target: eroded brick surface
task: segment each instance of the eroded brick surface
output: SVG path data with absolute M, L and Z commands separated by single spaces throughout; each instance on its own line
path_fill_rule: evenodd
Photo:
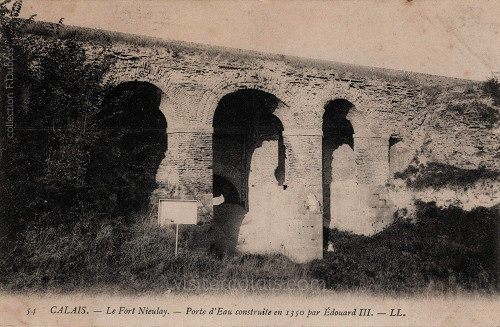
M 322 224 L 363 234 L 374 234 L 392 221 L 394 212 L 401 208 L 396 188 L 387 186 L 395 172 L 404 170 L 416 156 L 464 168 L 485 167 L 492 170 L 500 170 L 498 123 L 484 122 L 484 116 L 474 108 L 474 102 L 488 103 L 475 82 L 321 62 L 190 44 L 179 46 L 167 41 L 149 44 L 116 40 L 106 47 L 90 39 L 84 44 L 91 59 L 110 54 L 117 60 L 105 82 L 111 86 L 130 81 L 145 81 L 155 85 L 163 91 L 160 109 L 167 119 L 168 149 L 157 173 L 158 188 L 154 193 L 154 198 L 162 197 L 199 200 L 199 223 L 209 223 L 213 217 L 212 198 L 212 177 L 214 173 L 223 176 L 235 186 L 249 211 L 242 222 L 240 249 L 252 252 L 283 252 L 299 262 L 322 257 Z M 242 157 L 241 143 L 229 138 L 213 143 L 213 117 L 221 97 L 242 89 L 254 89 L 272 94 L 281 101 L 273 112 L 283 126 L 282 138 L 286 156 L 282 182 L 277 181 L 273 172 L 278 163 L 277 140 L 264 142 L 250 158 Z M 334 151 L 331 165 L 322 156 L 322 128 L 325 105 L 334 99 L 345 99 L 353 105 L 346 118 L 352 123 L 354 147 L 344 146 Z M 461 104 L 465 110 L 449 110 L 449 104 Z M 329 187 L 330 198 L 325 205 L 323 189 Z M 324 210 L 329 210 L 331 221 L 324 223 Z M 247 177 L 248 161 L 253 168 Z M 440 92 L 429 92 L 435 86 Z M 401 190 L 407 198 L 408 190 Z M 323 177 L 330 169 L 329 178 Z

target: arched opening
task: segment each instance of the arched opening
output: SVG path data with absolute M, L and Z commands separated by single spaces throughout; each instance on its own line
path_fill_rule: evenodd
M 409 166 L 411 162 L 414 157 L 414 154 L 403 139 L 402 137 L 394 136 L 389 137 L 389 150 L 388 154 L 389 164 L 389 178 L 393 178 L 395 173 L 400 172 L 404 170 Z
M 225 199 L 224 203 L 214 206 L 214 223 L 219 224 L 221 230 L 238 231 L 244 214 L 252 209 L 252 205 L 259 202 L 258 190 L 268 185 L 283 186 L 285 178 L 285 152 L 282 133 L 284 128 L 280 120 L 273 113 L 282 102 L 273 95 L 259 90 L 245 89 L 228 94 L 220 100 L 215 112 L 213 122 L 214 133 L 213 138 L 213 147 L 214 175 L 213 184 L 214 196 L 218 195 L 225 186 L 228 191 L 227 180 L 231 181 L 239 196 L 238 204 L 232 199 Z M 232 244 L 233 248 L 237 244 L 237 240 L 233 240 Z
M 240 197 L 237 189 L 230 181 L 222 176 L 214 174 L 213 177 L 213 194 L 214 198 L 220 198 L 220 202 L 223 203 L 236 204 L 241 205 Z
M 156 173 L 168 147 L 166 130 L 167 124 L 165 117 L 159 109 L 162 91 L 157 87 L 147 82 L 125 82 L 113 88 L 105 97 L 100 111 L 96 116 L 95 125 L 99 132 L 99 145 L 94 150 L 93 156 L 95 160 L 91 169 L 96 200 L 106 202 L 111 212 L 119 215 L 139 210 L 149 204 L 149 197 L 156 188 Z
M 354 130 L 352 124 L 346 117 L 349 112 L 354 106 L 352 103 L 344 99 L 337 99 L 328 102 L 325 106 L 324 110 L 322 130 L 323 134 L 322 143 L 322 167 L 323 200 L 324 208 L 323 212 L 324 232 L 324 243 L 327 242 L 329 228 L 332 217 L 332 210 L 339 210 L 339 208 L 331 208 L 332 183 L 348 180 L 355 178 L 353 169 L 355 165 L 353 154 L 354 144 Z

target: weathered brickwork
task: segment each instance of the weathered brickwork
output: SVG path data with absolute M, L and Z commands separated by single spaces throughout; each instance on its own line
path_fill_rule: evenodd
M 285 253 L 297 260 L 311 259 L 322 255 L 323 238 L 322 237 L 323 226 L 322 207 L 322 164 L 321 149 L 322 139 L 321 135 L 294 135 L 287 134 L 285 129 L 284 141 L 286 152 L 286 176 L 285 183 L 287 187 L 286 191 L 289 192 L 289 201 L 293 202 L 286 204 L 289 210 L 288 235 L 296 235 L 297 239 L 290 238 L 288 249 L 293 249 Z
M 155 192 L 152 203 L 156 203 L 158 198 L 165 198 L 198 200 L 198 215 L 200 222 L 210 221 L 213 215 L 212 200 L 212 133 L 188 132 L 168 133 L 168 149 L 160 165 L 156 178 L 159 188 Z
M 237 190 L 246 210 L 240 229 L 237 250 L 253 252 L 282 252 L 298 261 L 306 261 L 322 257 L 323 250 L 322 227 L 332 227 L 364 234 L 373 234 L 392 222 L 394 213 L 399 209 L 393 190 L 389 185 L 395 173 L 406 169 L 414 158 L 422 155 L 434 161 L 466 168 L 484 167 L 499 171 L 499 140 L 498 125 L 490 126 L 482 120 L 481 114 L 468 109 L 460 113 L 446 110 L 451 102 L 472 102 L 471 98 L 453 101 L 453 92 L 461 94 L 472 88 L 475 94 L 479 93 L 477 83 L 411 73 L 361 67 L 184 43 L 135 39 L 131 41 L 123 35 L 105 46 L 96 41 L 84 40 L 90 59 L 108 54 L 117 60 L 104 82 L 111 86 L 130 81 L 150 82 L 162 90 L 161 111 L 167 119 L 168 149 L 157 173 L 158 188 L 154 193 L 155 197 L 199 200 L 199 223 L 210 223 L 214 214 L 212 202 L 213 174 L 225 177 Z M 280 100 L 272 113 L 282 124 L 282 132 L 273 140 L 265 140 L 249 152 L 241 142 L 230 136 L 214 136 L 214 115 L 222 98 L 241 90 L 259 90 Z M 347 100 L 353 106 L 344 118 L 352 125 L 353 146 L 339 144 L 323 147 L 323 119 L 326 103 L 337 99 Z M 429 85 L 439 86 L 441 92 L 429 97 Z M 280 160 L 284 160 L 284 171 L 274 174 Z M 279 141 L 284 147 L 284 158 L 279 154 Z M 325 158 L 322 151 L 329 151 Z M 229 212 L 221 207 L 220 212 Z
M 244 143 L 241 136 L 237 135 L 231 135 L 223 137 L 219 136 L 214 136 L 213 147 L 213 173 L 225 178 L 235 186 L 238 192 L 240 200 L 248 210 L 248 201 L 246 201 L 248 194 L 248 177 L 246 171 L 245 150 Z

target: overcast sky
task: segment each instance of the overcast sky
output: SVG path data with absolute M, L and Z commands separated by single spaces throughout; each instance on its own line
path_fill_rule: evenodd
M 335 61 L 481 80 L 491 77 L 492 72 L 500 71 L 500 1 L 455 0 L 451 1 L 396 0 L 380 1 L 277 1 L 215 1 L 65 0 L 24 0 L 21 17 L 37 14 L 36 20 L 56 22 L 63 16 L 65 25 L 74 25 L 180 40 Z

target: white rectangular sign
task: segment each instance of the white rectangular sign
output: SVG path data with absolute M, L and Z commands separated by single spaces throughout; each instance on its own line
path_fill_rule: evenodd
M 160 226 L 163 226 L 171 224 L 197 224 L 197 201 L 195 200 L 162 199 L 160 199 L 158 209 L 158 221 Z

